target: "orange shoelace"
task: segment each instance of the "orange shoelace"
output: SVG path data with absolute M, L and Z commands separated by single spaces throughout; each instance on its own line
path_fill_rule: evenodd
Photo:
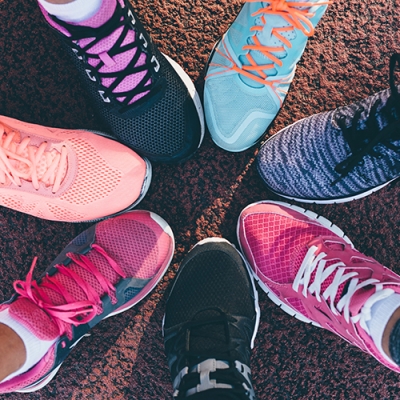
M 66 173 L 67 165 L 67 148 L 63 146 L 60 153 L 54 149 L 46 152 L 47 142 L 42 142 L 39 146 L 29 145 L 31 140 L 29 136 L 21 140 L 18 132 L 8 129 L 0 123 L 0 184 L 5 184 L 9 181 L 20 187 L 23 180 L 31 182 L 34 188 L 39 191 L 41 181 L 45 186 L 52 186 L 52 192 L 55 193 L 59 188 Z
M 268 76 L 267 71 L 275 68 L 275 65 L 279 66 L 283 65 L 282 61 L 272 53 L 285 51 L 285 46 L 266 46 L 261 43 L 256 35 L 252 35 L 253 44 L 245 45 L 242 49 L 248 51 L 246 57 L 249 65 L 237 65 L 231 56 L 224 42 L 222 42 L 226 55 L 217 49 L 216 52 L 230 61 L 231 67 L 221 64 L 210 63 L 211 66 L 225 69 L 223 71 L 208 75 L 212 76 L 224 73 L 227 71 L 234 71 L 263 85 L 268 85 L 273 87 L 275 83 L 291 83 L 292 76 L 282 79 L 265 81 Z M 291 42 L 281 34 L 295 29 L 299 30 L 309 37 L 314 34 L 314 27 L 309 19 L 315 15 L 308 10 L 314 6 L 330 5 L 331 1 L 325 1 L 318 3 L 309 1 L 291 2 L 284 0 L 270 0 L 268 6 L 261 8 L 252 14 L 253 17 L 260 16 L 263 25 L 256 25 L 251 27 L 250 31 L 255 32 L 262 31 L 267 22 L 266 16 L 275 15 L 282 17 L 291 26 L 272 28 L 272 34 L 290 49 L 292 46 Z M 269 64 L 258 65 L 250 53 L 252 51 L 258 51 L 273 62 Z M 255 0 L 246 0 L 246 2 L 259 2 Z

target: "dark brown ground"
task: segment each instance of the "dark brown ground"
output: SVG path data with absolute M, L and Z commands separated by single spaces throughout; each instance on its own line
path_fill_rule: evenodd
M 168 289 L 182 258 L 196 242 L 209 236 L 223 236 L 234 242 L 236 221 L 241 209 L 251 202 L 277 198 L 264 188 L 254 166 L 255 148 L 235 155 L 215 147 L 208 134 L 199 152 L 190 161 L 178 166 L 155 165 L 152 185 L 140 207 L 158 213 L 170 223 L 176 236 L 176 254 L 170 269 L 153 294 L 130 311 L 102 323 L 70 355 L 53 381 L 41 391 L 28 395 L 16 394 L 3 396 L 10 399 L 167 399 L 171 397 L 171 386 L 164 352 L 161 325 Z M 270 130 L 271 134 L 300 118 L 358 100 L 388 86 L 388 59 L 399 48 L 400 0 L 337 0 L 331 5 L 308 44 L 284 107 Z M 399 376 L 331 333 L 307 325 L 283 313 L 260 291 L 261 321 L 252 360 L 254 384 L 259 399 L 399 399 Z M 59 42 L 44 22 L 34 0 L 0 1 L 0 113 L 23 120 L 56 127 L 102 129 L 73 69 Z M 163 51 L 182 64 L 202 93 L 204 67 L 213 44 L 225 31 L 240 9 L 240 0 L 143 0 L 134 5 L 141 19 Z M 34 255 L 39 255 L 37 274 L 42 272 L 63 247 L 88 225 L 48 222 L 3 208 L 0 212 L 0 283 L 0 300 L 10 298 L 13 280 L 24 278 Z M 385 189 L 364 199 L 341 205 L 308 206 L 341 227 L 360 250 L 398 272 L 400 223 L 399 210 L 400 191 L 399 186 Z

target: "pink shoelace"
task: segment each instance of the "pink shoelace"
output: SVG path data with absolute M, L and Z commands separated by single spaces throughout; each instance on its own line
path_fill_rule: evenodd
M 62 265 L 56 265 L 57 274 L 62 274 L 73 280 L 80 289 L 84 292 L 87 299 L 82 301 L 77 301 L 54 277 L 47 274 L 40 283 L 32 280 L 33 271 L 38 257 L 34 258 L 29 272 L 25 281 L 19 280 L 14 283 L 14 289 L 20 297 L 27 299 L 39 307 L 49 315 L 58 328 L 60 336 L 69 331 L 71 325 L 77 326 L 88 322 L 102 312 L 102 304 L 100 296 L 106 294 L 110 296 L 113 305 L 117 302 L 115 295 L 115 288 L 113 284 L 103 276 L 87 256 L 68 253 L 66 254 L 73 262 L 93 275 L 99 283 L 104 293 L 98 293 L 85 281 L 75 272 L 66 266 Z M 91 249 L 96 251 L 105 258 L 107 262 L 114 271 L 124 279 L 126 275 L 114 260 L 108 255 L 104 249 L 94 243 Z M 50 298 L 43 288 L 52 290 L 64 298 L 65 304 L 55 306 Z
M 109 96 L 113 95 L 123 106 L 130 106 L 151 92 L 153 82 L 151 70 L 158 72 L 160 65 L 155 55 L 147 54 L 142 48 L 146 49 L 150 46 L 143 34 L 136 30 L 132 30 L 129 24 L 132 20 L 133 26 L 137 23 L 130 10 L 126 11 L 117 1 L 117 7 L 111 19 L 99 28 L 93 28 L 68 24 L 58 19 L 54 21 L 69 32 L 69 39 L 72 43 L 72 49 L 80 60 L 86 59 L 91 68 L 86 70 L 89 79 L 96 83 L 95 71 L 99 77 L 104 90 L 99 90 L 100 95 L 105 103 L 111 103 Z
M 47 187 L 52 186 L 52 192 L 56 193 L 59 189 L 66 172 L 67 166 L 67 148 L 63 146 L 60 153 L 54 149 L 46 151 L 48 142 L 42 142 L 38 147 L 30 145 L 31 137 L 26 137 L 20 141 L 20 134 L 12 130 L 6 133 L 6 129 L 0 122 L 0 184 L 7 184 L 8 180 L 18 186 L 22 185 L 21 180 L 30 181 L 36 190 L 39 190 L 41 182 Z

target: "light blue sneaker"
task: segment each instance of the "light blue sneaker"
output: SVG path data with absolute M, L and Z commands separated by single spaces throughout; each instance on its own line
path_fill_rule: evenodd
M 314 28 L 325 12 L 329 1 L 325 0 L 290 0 L 253 1 L 247 0 L 236 19 L 217 45 L 210 58 L 206 79 L 204 95 L 205 114 L 208 128 L 215 143 L 223 149 L 234 152 L 242 151 L 254 145 L 263 135 L 278 113 L 285 98 L 295 73 L 296 66 L 305 48 L 308 38 L 314 33 Z

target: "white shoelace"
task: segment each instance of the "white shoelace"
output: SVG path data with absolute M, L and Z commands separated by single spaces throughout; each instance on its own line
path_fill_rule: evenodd
M 327 254 L 323 252 L 317 254 L 318 250 L 318 246 L 311 246 L 308 251 L 297 273 L 292 286 L 295 291 L 299 292 L 299 286 L 303 285 L 302 293 L 306 298 L 308 293 L 315 294 L 316 299 L 321 303 L 321 296 L 329 302 L 330 309 L 334 315 L 338 315 L 342 314 L 346 322 L 350 324 L 350 320 L 354 323 L 359 322 L 361 327 L 369 334 L 369 330 L 366 322 L 371 319 L 371 307 L 377 302 L 389 296 L 394 293 L 394 289 L 384 289 L 382 283 L 377 279 L 372 278 L 359 282 L 358 273 L 354 271 L 346 273 L 347 266 L 341 260 L 327 267 L 326 265 L 329 260 L 326 259 Z M 353 295 L 360 289 L 370 285 L 375 285 L 377 291 L 369 297 L 357 315 L 350 317 L 350 305 Z M 334 301 L 340 286 L 350 279 L 346 292 L 335 306 Z M 321 295 L 322 283 L 334 272 L 335 276 L 331 284 L 330 284 Z M 316 270 L 314 281 L 310 284 L 312 274 Z

